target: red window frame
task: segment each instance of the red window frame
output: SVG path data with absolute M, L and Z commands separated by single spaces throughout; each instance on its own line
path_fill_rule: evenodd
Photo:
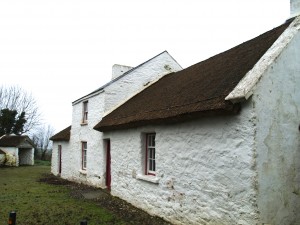
M 156 174 L 155 149 L 155 133 L 147 133 L 146 136 L 146 146 L 145 163 L 145 173 L 146 175 L 150 175 L 155 176 Z
M 82 142 L 82 170 L 86 170 L 87 162 L 87 142 Z
M 86 102 L 83 102 L 83 113 L 82 122 L 85 123 L 88 121 L 88 101 L 84 101 Z

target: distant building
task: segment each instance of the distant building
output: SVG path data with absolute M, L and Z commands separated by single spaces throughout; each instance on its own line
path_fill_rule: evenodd
M 0 139 L 0 165 L 14 166 L 25 165 L 34 165 L 34 144 L 31 139 L 27 136 L 23 135 L 22 136 L 12 135 L 3 135 Z

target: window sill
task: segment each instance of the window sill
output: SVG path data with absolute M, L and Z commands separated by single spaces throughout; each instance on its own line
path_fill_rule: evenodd
M 147 175 L 137 174 L 136 178 L 140 180 L 142 180 L 153 183 L 158 184 L 160 179 L 159 178 L 155 176 Z
M 87 171 L 85 170 L 81 170 L 83 169 L 79 170 L 79 173 L 83 175 L 87 175 Z
M 84 121 L 86 122 L 83 122 L 79 125 L 84 126 L 88 125 L 88 121 Z

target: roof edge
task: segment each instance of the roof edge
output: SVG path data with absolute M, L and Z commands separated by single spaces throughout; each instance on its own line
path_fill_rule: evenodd
M 300 16 L 293 19 L 293 21 L 287 28 L 279 37 L 267 51 L 259 60 L 250 71 L 248 71 L 241 81 L 237 85 L 225 98 L 225 100 L 229 100 L 234 103 L 244 101 L 248 99 L 253 93 L 253 91 L 264 73 L 278 57 L 285 48 L 291 41 L 296 34 L 300 29 Z
M 239 114 L 241 110 L 241 106 L 238 102 L 237 104 L 227 105 L 229 106 L 216 110 L 209 110 L 198 112 L 194 112 L 181 114 L 172 116 L 167 118 L 163 117 L 151 119 L 147 119 L 138 121 L 134 121 L 126 123 L 100 126 L 101 127 L 94 126 L 93 129 L 100 132 L 104 132 L 122 129 L 128 129 L 137 127 L 146 126 L 150 124 L 155 125 L 163 123 L 166 124 L 170 124 L 184 122 L 194 119 L 198 119 L 202 117 L 203 116 L 211 116 L 226 115 L 230 116 Z

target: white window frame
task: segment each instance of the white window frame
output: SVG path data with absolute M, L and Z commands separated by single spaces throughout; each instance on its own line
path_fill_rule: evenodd
M 84 101 L 83 104 L 83 109 L 82 120 L 83 125 L 84 124 L 88 122 L 88 101 Z
M 155 150 L 155 138 L 156 134 L 154 133 L 147 133 L 146 136 L 146 143 L 145 166 L 145 175 L 149 175 L 156 176 L 156 167 Z
M 85 141 L 81 142 L 82 154 L 82 170 L 86 170 L 87 164 L 87 142 L 83 142 Z

